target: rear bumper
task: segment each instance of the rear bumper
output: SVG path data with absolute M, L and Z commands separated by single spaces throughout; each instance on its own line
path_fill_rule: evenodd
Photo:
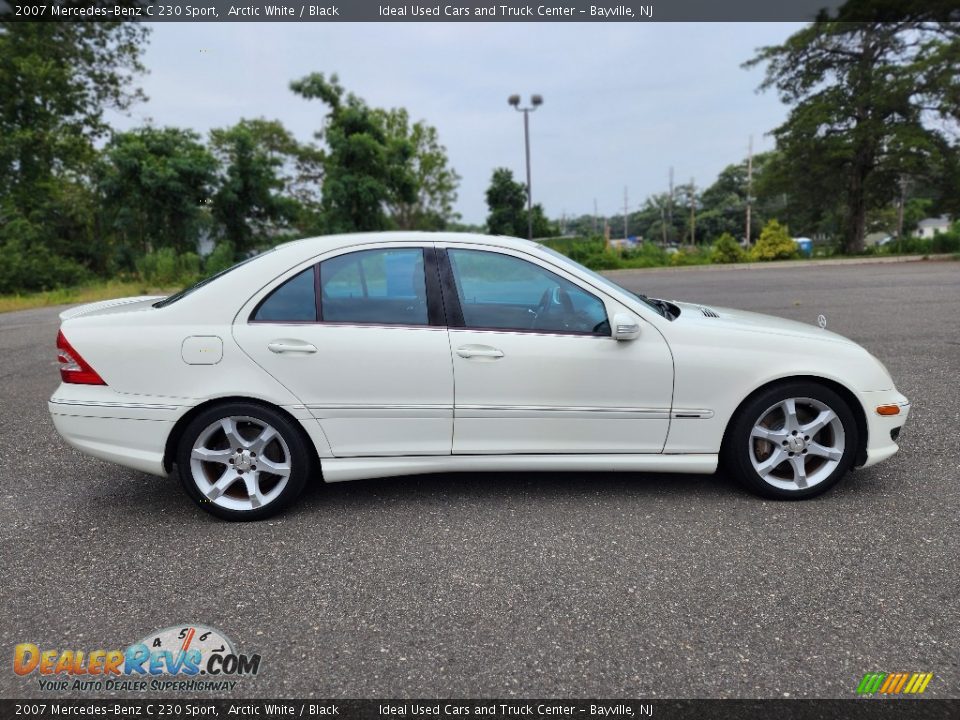
M 863 405 L 867 423 L 867 436 L 866 459 L 861 467 L 869 467 L 890 457 L 898 451 L 899 446 L 892 436 L 892 432 L 905 426 L 910 410 L 910 401 L 904 396 L 895 390 L 868 392 L 859 393 Z M 900 409 L 900 414 L 889 416 L 879 415 L 875 409 L 881 405 L 897 405 Z
M 47 404 L 55 428 L 68 444 L 85 453 L 98 458 L 155 475 L 167 476 L 163 461 L 166 441 L 177 419 L 186 409 L 177 405 L 138 401 L 113 392 L 107 387 L 62 385 Z
M 59 433 L 69 445 L 89 455 L 111 462 L 159 476 L 168 475 L 163 465 L 165 440 L 174 425 L 174 421 L 142 420 L 71 415 L 56 412 L 50 402 L 53 423 Z

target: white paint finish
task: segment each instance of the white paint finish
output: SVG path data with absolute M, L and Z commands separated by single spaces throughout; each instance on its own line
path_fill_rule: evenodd
M 496 417 L 534 419 L 568 419 L 591 420 L 625 419 L 629 420 L 648 419 L 666 419 L 670 417 L 670 408 L 627 408 L 535 406 L 512 406 L 462 405 L 457 407 L 457 419 L 466 418 L 477 418 L 490 419 Z
M 229 319 L 221 325 L 193 325 L 188 313 L 166 314 L 166 309 L 153 311 L 78 318 L 64 322 L 62 329 L 69 342 L 101 376 L 113 392 L 131 399 L 149 395 L 155 402 L 191 407 L 213 398 L 237 396 L 254 398 L 282 406 L 300 404 L 298 399 L 242 352 L 231 337 Z M 181 348 L 184 338 L 189 334 L 218 336 L 224 339 L 222 360 L 215 365 L 188 365 L 182 359 Z
M 661 454 L 641 455 L 606 455 L 602 454 L 582 455 L 555 455 L 501 455 L 385 458 L 337 458 L 324 462 L 324 477 L 327 482 L 336 482 L 383 477 L 446 472 L 512 472 L 535 471 L 558 472 L 666 472 L 708 474 L 715 472 L 718 460 L 716 455 L 665 455 Z
M 203 401 L 245 396 L 285 408 L 303 424 L 329 472 L 327 479 L 452 469 L 650 469 L 665 471 L 704 468 L 715 460 L 726 427 L 737 406 L 754 390 L 772 381 L 803 375 L 827 379 L 849 388 L 864 408 L 868 424 L 867 465 L 879 461 L 897 450 L 888 433 L 905 423 L 909 408 L 881 363 L 855 343 L 815 326 L 717 307 L 718 318 L 704 317 L 696 305 L 680 304 L 682 315 L 671 322 L 627 292 L 523 240 L 447 234 L 391 233 L 324 237 L 285 244 L 164 309 L 153 308 L 154 298 L 126 298 L 65 310 L 62 328 L 70 343 L 101 375 L 109 386 L 60 385 L 49 406 L 59 432 L 83 452 L 160 475 L 162 449 L 175 420 Z M 636 340 L 458 330 L 338 325 L 250 325 L 245 321 L 256 302 L 280 282 L 323 257 L 383 245 L 452 245 L 508 252 L 540 264 L 602 298 L 610 318 L 625 312 L 638 319 L 642 331 Z M 223 357 L 217 365 L 187 365 L 183 358 L 183 340 L 192 336 L 222 337 Z M 317 352 L 273 352 L 268 346 L 276 340 L 311 344 Z M 879 417 L 873 408 L 891 401 L 904 406 L 899 416 Z M 457 402 L 456 451 L 477 455 L 450 456 Z M 487 351 L 462 357 L 457 348 Z M 332 454 L 378 457 L 330 459 Z M 505 452 L 530 453 L 503 460 Z
M 868 429 L 867 459 L 863 467 L 868 467 L 888 458 L 898 451 L 898 444 L 890 438 L 890 433 L 893 429 L 905 427 L 911 407 L 907 398 L 895 390 L 888 391 L 859 393 L 858 396 L 864 406 Z M 882 405 L 900 405 L 900 414 L 893 416 L 881 416 L 876 412 L 876 408 Z
M 447 334 L 444 328 L 363 326 L 327 324 L 286 324 L 237 322 L 233 335 L 252 360 L 278 380 L 308 408 L 319 421 L 335 456 L 398 454 L 449 454 L 453 429 L 453 383 Z M 315 345 L 317 353 L 274 353 L 267 346 L 279 337 Z M 408 413 L 399 413 L 386 407 L 408 405 Z M 423 405 L 433 407 L 428 416 L 416 408 Z
M 628 334 L 635 339 L 619 341 L 610 337 L 451 328 L 449 332 L 453 358 L 455 394 L 454 454 L 543 453 L 659 453 L 667 436 L 673 388 L 673 368 L 670 350 L 660 333 L 617 299 L 568 268 L 557 265 L 554 256 L 541 256 L 533 245 L 498 245 L 500 238 L 491 238 L 491 245 L 437 242 L 437 246 L 497 252 L 543 266 L 602 300 L 609 319 L 640 328 Z
M 611 338 L 450 329 L 450 344 L 455 348 L 467 345 L 490 345 L 504 354 L 494 362 L 454 356 L 456 418 L 453 445 L 454 454 L 503 453 L 661 452 L 667 434 L 672 388 L 672 363 L 668 347 L 658 333 L 651 331 L 633 341 L 619 342 Z M 595 408 L 591 411 L 579 411 L 575 408 Z
M 73 447 L 91 456 L 154 475 L 163 476 L 167 474 L 163 466 L 164 441 L 174 425 L 173 421 L 141 420 L 68 414 L 62 412 L 56 405 L 51 403 L 49 407 L 54 425 L 60 435 Z
M 223 359 L 223 342 L 219 336 L 192 336 L 184 339 L 181 349 L 181 356 L 184 362 L 190 365 L 215 365 Z

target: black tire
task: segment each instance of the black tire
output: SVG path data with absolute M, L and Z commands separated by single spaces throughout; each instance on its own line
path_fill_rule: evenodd
M 849 405 L 839 394 L 827 387 L 813 382 L 795 381 L 776 385 L 757 394 L 746 402 L 731 420 L 721 453 L 721 461 L 726 471 L 753 493 L 772 499 L 799 500 L 815 497 L 827 491 L 843 478 L 853 465 L 859 442 L 857 423 Z M 777 426 L 775 413 L 768 415 L 775 406 L 792 398 L 796 400 L 797 416 L 809 418 L 819 408 L 813 403 L 820 403 L 834 412 L 842 430 L 842 437 L 835 423 L 815 433 L 808 442 L 802 430 L 798 441 L 788 437 L 799 433 Z M 751 437 L 755 427 L 765 416 L 774 418 L 774 426 L 778 442 Z M 802 464 L 815 467 L 810 479 L 819 475 L 820 479 L 805 488 L 796 480 L 797 472 L 794 457 Z M 823 458 L 815 452 L 829 442 L 838 443 L 838 438 L 842 439 L 843 449 L 839 460 Z M 782 444 L 783 462 L 771 466 L 767 479 L 754 467 L 754 461 L 764 457 L 770 463 L 777 462 L 774 453 L 781 451 Z M 788 443 L 803 444 L 803 451 L 789 454 L 792 447 Z M 791 483 L 786 479 L 793 476 L 794 489 L 776 486 Z M 786 413 L 781 410 L 782 417 L 786 420 Z M 836 455 L 838 448 L 830 448 Z M 836 462 L 831 472 L 830 464 Z
M 291 504 L 301 493 L 312 470 L 314 455 L 302 430 L 284 415 L 269 406 L 244 402 L 232 402 L 214 406 L 199 413 L 186 427 L 180 438 L 176 453 L 178 473 L 186 493 L 205 511 L 217 517 L 232 521 L 253 521 L 271 517 Z M 216 429 L 210 432 L 210 444 L 223 446 L 213 452 L 228 453 L 238 443 L 246 451 L 258 433 L 259 423 L 276 431 L 278 436 L 264 445 L 259 468 L 254 464 L 248 467 L 247 462 L 257 463 L 255 451 L 252 458 L 238 454 L 228 461 L 218 460 L 201 464 L 202 479 L 195 478 L 192 457 L 194 447 L 202 433 L 208 432 L 211 426 L 227 418 L 245 418 L 232 424 L 242 442 L 229 443 L 225 432 L 220 438 Z M 224 478 L 228 467 L 238 475 L 218 499 L 211 499 L 203 491 L 197 482 L 216 483 L 218 469 L 222 463 Z M 271 488 L 263 495 L 271 499 L 258 506 L 253 505 L 252 495 L 247 490 L 246 480 L 255 476 L 258 489 Z M 264 471 L 265 460 L 276 463 L 276 468 L 289 463 L 287 476 Z M 246 504 L 242 495 L 247 495 L 251 507 L 246 509 L 223 507 L 220 502 L 234 502 L 238 505 Z

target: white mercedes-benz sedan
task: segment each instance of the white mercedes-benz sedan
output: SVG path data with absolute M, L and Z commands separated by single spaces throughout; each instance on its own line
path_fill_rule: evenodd
M 910 406 L 880 362 L 856 343 L 822 328 L 758 314 L 636 295 L 544 246 L 512 238 L 462 234 L 400 232 L 321 237 L 283 244 L 168 298 L 137 297 L 85 305 L 64 311 L 57 341 L 62 382 L 48 403 L 55 426 L 69 444 L 90 455 L 158 476 L 176 470 L 187 493 L 204 509 L 224 519 L 264 519 L 295 500 L 311 476 L 336 481 L 446 471 L 637 471 L 713 473 L 719 464 L 755 492 L 771 498 L 810 498 L 830 488 L 854 466 L 869 466 L 893 455 Z

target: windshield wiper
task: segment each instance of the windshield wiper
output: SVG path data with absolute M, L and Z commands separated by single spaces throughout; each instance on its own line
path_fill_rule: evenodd
M 669 319 L 673 319 L 673 312 L 670 304 L 663 300 L 650 297 L 644 294 L 638 293 L 633 293 L 641 300 L 659 310 L 663 316 Z

